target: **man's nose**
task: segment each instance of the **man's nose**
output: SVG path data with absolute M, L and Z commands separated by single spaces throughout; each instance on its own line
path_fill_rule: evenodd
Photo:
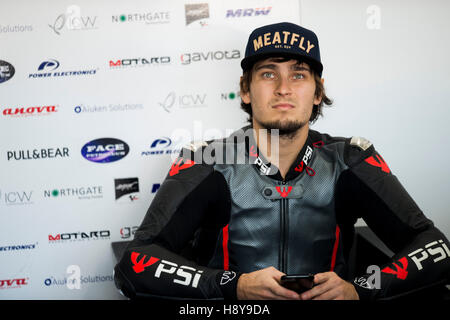
M 277 82 L 277 85 L 275 89 L 275 95 L 280 96 L 286 96 L 291 94 L 292 93 L 289 81 L 288 79 L 284 77 L 280 77 Z

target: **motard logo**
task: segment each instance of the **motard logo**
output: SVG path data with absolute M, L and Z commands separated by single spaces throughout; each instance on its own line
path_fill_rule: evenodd
M 187 65 L 193 62 L 209 61 L 216 60 L 223 60 L 240 59 L 241 55 L 239 50 L 235 49 L 231 51 L 216 51 L 212 52 L 212 51 L 206 53 L 202 52 L 186 53 L 181 55 L 181 62 L 183 65 Z
M 163 56 L 159 57 L 152 57 L 148 59 L 144 58 L 121 59 L 119 60 L 110 60 L 109 63 L 110 68 L 128 67 L 132 67 L 156 65 L 165 65 L 170 64 L 171 60 L 169 56 Z
M 0 280 L 0 290 L 3 289 L 7 289 L 20 288 L 21 286 L 28 285 L 27 281 L 28 281 L 29 278 L 16 278 L 14 279 L 10 279 Z
M 66 233 L 62 233 L 54 235 L 51 234 L 47 236 L 50 243 L 51 243 L 67 241 L 72 241 L 95 240 L 100 240 L 109 239 L 110 237 L 110 231 L 108 230 L 103 230 L 101 231 L 82 232 Z
M 53 105 L 54 106 L 42 106 L 26 107 L 8 108 L 3 110 L 2 114 L 6 116 L 10 116 L 14 117 L 25 116 L 46 115 L 49 115 L 54 113 L 58 111 L 57 106 Z

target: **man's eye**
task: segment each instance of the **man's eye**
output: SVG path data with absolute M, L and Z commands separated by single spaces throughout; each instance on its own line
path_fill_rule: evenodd
M 294 77 L 294 79 L 303 79 L 306 77 L 302 74 L 295 74 Z
M 262 74 L 263 78 L 269 78 L 267 79 L 274 78 L 274 74 L 271 72 L 265 72 Z

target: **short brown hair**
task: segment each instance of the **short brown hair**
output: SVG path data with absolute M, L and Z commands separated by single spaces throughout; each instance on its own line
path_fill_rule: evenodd
M 314 78 L 316 86 L 315 93 L 315 97 L 322 97 L 321 101 L 318 105 L 314 105 L 311 116 L 309 120 L 310 123 L 314 123 L 319 117 L 319 116 L 323 115 L 322 110 L 324 104 L 330 105 L 334 102 L 326 96 L 324 87 L 320 77 L 310 66 L 311 72 Z M 253 65 L 252 67 L 244 71 L 242 77 L 240 81 L 240 91 L 244 93 L 249 92 L 250 88 L 250 84 L 252 79 Z M 251 104 L 244 103 L 241 98 L 241 108 L 249 115 L 248 122 L 252 123 L 252 111 Z M 280 58 L 280 62 L 284 62 L 289 60 L 289 58 Z M 300 64 L 303 63 L 310 65 L 306 62 L 299 60 L 296 61 Z

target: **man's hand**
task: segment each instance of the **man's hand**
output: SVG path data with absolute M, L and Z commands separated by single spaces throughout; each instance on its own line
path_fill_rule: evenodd
M 237 288 L 237 298 L 240 300 L 257 300 L 261 299 L 280 300 L 286 299 L 293 300 L 300 300 L 299 294 L 280 285 L 280 279 L 284 274 L 273 267 L 269 267 L 264 269 L 241 275 L 238 281 Z
M 333 272 L 317 273 L 314 278 L 314 282 L 315 286 L 311 289 L 301 294 L 301 299 L 304 300 L 359 300 L 359 297 L 353 285 L 350 283 L 340 278 L 336 273 Z

